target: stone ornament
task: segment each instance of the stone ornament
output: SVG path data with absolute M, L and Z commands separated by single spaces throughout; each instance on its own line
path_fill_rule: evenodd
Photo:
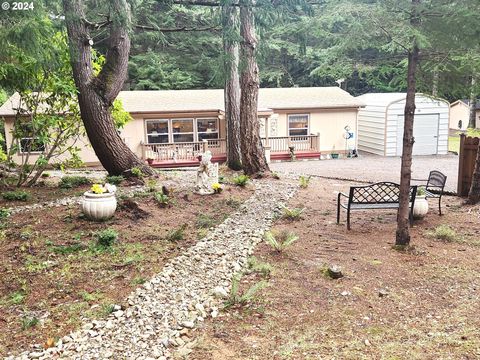
M 206 151 L 201 157 L 199 168 L 197 170 L 197 176 L 195 190 L 196 193 L 203 195 L 214 194 L 213 184 L 218 182 L 218 163 L 213 164 L 211 161 L 212 155 L 210 151 Z

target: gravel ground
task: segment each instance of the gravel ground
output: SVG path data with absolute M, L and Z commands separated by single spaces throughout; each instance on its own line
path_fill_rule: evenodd
M 285 203 L 296 191 L 297 186 L 288 181 L 267 181 L 255 182 L 256 188 L 255 194 L 241 206 L 239 210 L 217 227 L 211 230 L 207 236 L 179 256 L 167 263 L 162 272 L 155 276 L 129 296 L 127 309 L 116 305 L 109 319 L 84 324 L 81 330 L 66 336 L 59 340 L 54 347 L 44 350 L 37 344 L 35 351 L 23 353 L 17 357 L 10 357 L 6 359 L 71 359 L 75 360 L 100 359 L 130 359 L 134 360 L 161 359 L 169 359 L 173 355 L 172 348 L 176 348 L 177 357 L 188 356 L 196 342 L 189 334 L 208 317 L 216 317 L 223 299 L 228 296 L 232 276 L 246 264 L 248 256 L 253 253 L 255 245 L 262 241 L 263 233 L 271 227 L 275 212 L 279 211 L 280 204 Z
M 290 162 L 272 163 L 271 166 L 272 171 L 277 171 L 312 175 L 357 181 L 376 182 L 385 181 L 400 182 L 400 171 L 401 159 L 398 157 L 385 157 L 368 154 L 361 154 L 359 158 L 332 160 L 325 160 Z M 412 171 L 412 177 L 426 179 L 431 170 L 438 170 L 447 175 L 446 191 L 456 192 L 457 187 L 458 169 L 458 156 L 454 155 L 444 155 L 442 156 L 415 156 L 413 160 Z

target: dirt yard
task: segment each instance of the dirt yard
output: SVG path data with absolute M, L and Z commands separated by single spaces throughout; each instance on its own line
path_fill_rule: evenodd
M 277 220 L 275 230 L 294 231 L 300 239 L 281 254 L 274 253 L 269 245 L 262 243 L 254 255 L 258 262 L 269 263 L 273 268 L 271 274 L 264 270 L 243 275 L 241 282 L 241 293 L 264 278 L 270 284 L 245 306 L 234 306 L 220 314 L 219 318 L 207 320 L 203 329 L 196 332 L 197 344 L 189 359 L 381 359 L 480 359 L 480 311 L 479 302 L 480 280 L 480 207 L 461 207 L 461 200 L 453 197 L 444 198 L 445 216 L 438 216 L 433 202 L 430 211 L 424 220 L 416 222 L 411 232 L 413 248 L 406 252 L 393 249 L 395 226 L 395 213 L 381 210 L 353 213 L 352 231 L 347 231 L 344 223 L 337 225 L 335 221 L 335 193 L 348 190 L 348 183 L 332 180 L 312 179 L 309 188 L 301 190 L 289 204 L 290 208 L 306 208 L 299 221 Z M 341 266 L 344 277 L 336 280 L 325 275 L 325 268 L 331 265 Z M 439 228 L 443 223 L 449 225 L 454 232 Z M 442 236 L 448 237 L 449 241 L 437 239 Z
M 114 218 L 102 223 L 91 222 L 83 217 L 77 205 L 29 211 L 1 219 L 0 236 L 0 357 L 23 350 L 36 343 L 45 344 L 67 334 L 81 324 L 82 318 L 97 319 L 104 317 L 113 311 L 113 304 L 121 305 L 130 292 L 162 269 L 165 262 L 204 236 L 209 228 L 218 224 L 239 207 L 253 192 L 253 187 L 242 188 L 225 184 L 225 190 L 220 194 L 203 197 L 190 192 L 171 189 L 169 206 L 162 208 L 155 202 L 151 192 L 139 193 L 132 200 L 140 206 L 136 210 L 127 202 L 121 200 Z M 109 228 L 118 234 L 118 238 L 111 247 L 102 247 L 97 244 L 98 232 Z M 41 198 L 48 191 L 33 189 L 32 198 Z M 70 194 L 85 190 L 78 189 L 61 193 Z

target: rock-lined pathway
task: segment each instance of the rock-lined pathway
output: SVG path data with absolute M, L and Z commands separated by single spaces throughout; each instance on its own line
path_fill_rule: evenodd
M 297 187 L 296 183 L 281 180 L 255 182 L 256 190 L 253 196 L 243 204 L 238 211 L 210 232 L 206 237 L 166 264 L 164 270 L 129 296 L 127 309 L 121 309 L 118 305 L 108 319 L 85 324 L 81 330 L 64 337 L 52 349 L 24 353 L 17 357 L 11 357 L 6 359 L 140 359 L 169 359 L 172 355 L 172 348 L 176 348 L 179 354 L 188 354 L 195 341 L 187 336 L 190 329 L 197 327 L 208 316 L 216 317 L 223 298 L 228 295 L 232 276 L 243 268 L 257 243 L 261 242 L 263 233 L 271 227 L 275 212 L 279 211 L 280 204 L 285 203 L 295 192 Z

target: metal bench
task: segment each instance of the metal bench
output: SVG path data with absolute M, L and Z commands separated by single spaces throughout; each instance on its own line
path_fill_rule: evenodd
M 350 187 L 349 196 L 341 192 L 338 194 L 337 205 L 337 225 L 340 221 L 340 211 L 342 207 L 347 211 L 347 229 L 350 230 L 350 212 L 354 210 L 365 210 L 388 209 L 398 209 L 399 205 L 400 185 L 392 182 L 381 182 L 364 186 L 356 186 Z M 413 224 L 413 208 L 417 190 L 417 186 L 410 186 L 410 197 L 409 201 L 410 205 L 410 224 Z M 341 201 L 342 197 L 346 198 L 349 201 L 345 202 Z
M 447 176 L 437 170 L 434 170 L 429 173 L 428 179 L 412 179 L 412 181 L 425 182 L 427 183 L 423 185 L 418 185 L 419 188 L 424 188 L 425 192 L 425 196 L 428 200 L 428 198 L 438 198 L 438 203 L 439 215 L 442 215 L 441 206 L 441 199 L 444 191 L 445 183 L 446 185 Z

